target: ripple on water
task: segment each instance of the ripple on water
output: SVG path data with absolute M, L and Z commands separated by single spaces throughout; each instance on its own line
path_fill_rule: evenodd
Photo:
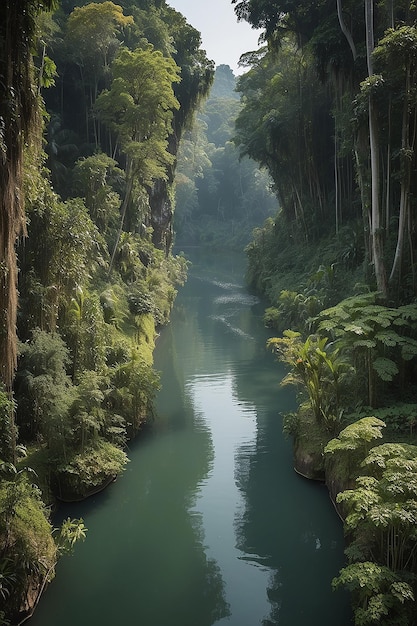
M 218 322 L 229 332 L 249 340 L 254 341 L 254 337 L 244 331 L 240 328 L 234 325 L 230 322 L 228 320 L 225 315 L 211 315 L 210 318 L 214 321 Z
M 224 295 L 216 297 L 214 301 L 215 304 L 230 304 L 244 306 L 250 306 L 255 305 L 259 303 L 259 298 L 256 297 L 249 294 L 241 293 L 231 293 L 233 294 Z

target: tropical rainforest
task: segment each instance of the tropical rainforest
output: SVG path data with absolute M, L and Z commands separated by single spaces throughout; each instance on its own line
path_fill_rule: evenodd
M 250 242 L 253 228 L 260 225 L 268 217 L 275 216 L 278 205 L 271 178 L 266 168 L 258 165 L 251 157 L 241 154 L 233 140 L 236 117 L 241 109 L 240 97 L 236 90 L 237 80 L 229 66 L 220 64 L 216 69 L 213 83 L 208 96 L 199 107 L 192 127 L 184 133 L 178 154 L 175 181 L 176 208 L 175 213 L 175 239 L 177 247 L 196 245 L 242 249 Z
M 53 528 L 49 515 L 57 500 L 79 500 L 103 488 L 121 472 L 127 464 L 126 443 L 152 418 L 154 398 L 160 379 L 153 367 L 153 350 L 158 328 L 168 321 L 177 288 L 186 279 L 186 258 L 172 255 L 173 180 L 179 142 L 201 99 L 205 97 L 213 80 L 214 66 L 201 48 L 200 34 L 181 15 L 161 0 L 106 1 L 98 3 L 46 0 L 6 0 L 0 7 L 0 277 L 1 285 L 0 322 L 0 624 L 19 623 L 30 614 L 43 588 L 53 576 L 57 557 L 71 551 L 76 541 L 84 538 L 87 531 L 82 519 L 68 519 L 57 529 Z
M 242 106 L 236 119 L 234 140 L 242 155 L 248 155 L 269 171 L 280 206 L 278 213 L 256 229 L 248 247 L 248 283 L 270 301 L 264 319 L 274 335 L 267 345 L 289 368 L 283 383 L 295 386 L 299 393 L 299 410 L 284 416 L 284 430 L 294 438 L 295 469 L 307 477 L 324 479 L 345 525 L 347 563 L 333 583 L 335 588 L 343 586 L 351 591 L 355 624 L 416 624 L 417 457 L 416 434 L 417 401 L 416 374 L 417 339 L 416 266 L 416 107 L 417 49 L 416 8 L 413 2 L 389 0 L 310 0 L 300 3 L 289 0 L 232 0 L 238 17 L 261 29 L 264 46 L 240 58 L 247 71 L 237 80 Z
M 355 624 L 411 625 L 416 623 L 417 563 L 417 386 L 416 221 L 416 210 L 417 50 L 416 8 L 410 0 L 304 0 L 232 0 L 237 17 L 262 30 L 260 47 L 241 56 L 242 75 L 236 79 L 228 66 L 218 66 L 213 89 L 214 66 L 201 48 L 201 34 L 163 0 L 78 1 L 72 0 L 3 0 L 0 7 L 0 559 L 0 625 L 17 624 L 30 615 L 42 590 L 53 576 L 57 559 L 87 535 L 82 519 L 68 519 L 54 530 L 49 515 L 57 500 L 79 500 L 101 489 L 122 472 L 128 461 L 125 443 L 151 420 L 159 380 L 152 358 L 157 329 L 168 322 L 178 287 L 187 279 L 187 260 L 173 253 L 173 243 L 247 246 L 249 287 L 268 299 L 264 322 L 272 331 L 268 346 L 288 367 L 284 384 L 294 385 L 300 394 L 298 410 L 283 417 L 284 429 L 294 440 L 295 470 L 310 478 L 325 480 L 346 529 L 346 565 L 332 584 L 351 590 Z

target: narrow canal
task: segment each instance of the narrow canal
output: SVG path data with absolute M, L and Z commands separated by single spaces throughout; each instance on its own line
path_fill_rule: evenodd
M 85 502 L 62 511 L 62 516 L 83 517 L 89 530 L 86 542 L 77 546 L 75 556 L 63 558 L 57 569 L 57 576 L 44 595 L 30 626 L 217 626 L 347 626 L 351 623 L 348 596 L 342 592 L 331 592 L 331 581 L 343 564 L 343 529 L 323 486 L 298 477 L 292 469 L 291 443 L 283 437 L 280 413 L 294 408 L 294 394 L 278 385 L 284 370 L 264 348 L 268 334 L 262 323 L 262 305 L 244 289 L 244 255 L 195 255 L 187 284 L 180 291 L 170 325 L 162 331 L 158 341 L 155 365 L 162 375 L 162 387 L 157 404 L 158 416 L 151 428 L 129 447 L 130 462 L 124 475 L 106 491 Z

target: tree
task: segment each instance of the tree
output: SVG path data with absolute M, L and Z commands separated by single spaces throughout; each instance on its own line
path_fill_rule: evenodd
M 330 3 L 325 0 L 301 6 L 291 0 L 275 0 L 268 2 L 261 0 L 234 0 L 235 10 L 239 19 L 245 19 L 255 26 L 266 29 L 264 35 L 271 49 L 280 55 L 285 39 L 290 32 L 295 34 L 297 47 L 311 53 L 319 78 L 332 88 L 332 114 L 334 118 L 334 130 L 333 147 L 336 232 L 340 231 L 341 207 L 353 207 L 352 163 L 348 161 L 348 155 L 354 153 L 357 180 L 360 191 L 367 250 L 374 272 L 376 286 L 384 298 L 388 298 L 388 287 L 396 290 L 399 297 L 399 279 L 406 232 L 409 240 L 410 264 L 413 269 L 411 221 L 408 216 L 410 200 L 413 196 L 412 168 L 414 135 L 410 86 L 413 82 L 414 64 L 412 47 L 411 25 L 416 8 L 408 2 L 387 4 L 366 0 L 362 3 L 347 0 Z M 397 233 L 397 243 L 389 282 L 387 279 L 385 247 L 389 251 L 390 208 L 398 192 L 399 222 Z M 402 67 L 402 104 L 398 107 L 398 81 L 396 89 L 385 90 L 385 81 L 399 75 L 396 67 Z M 403 118 L 400 146 L 394 147 L 396 117 L 394 111 L 399 109 Z M 394 27 L 396 21 L 398 25 L 395 45 L 393 34 L 383 37 L 383 32 L 390 23 Z M 392 174 L 392 165 L 395 160 L 401 161 L 395 180 Z M 355 99 L 356 107 L 353 112 L 348 110 L 356 92 L 360 91 Z M 305 215 L 309 213 L 309 206 L 300 194 Z M 395 62 L 394 46 L 398 49 L 398 63 Z M 349 133 L 354 139 L 349 149 Z M 284 195 L 278 186 L 282 204 Z M 354 120 L 354 133 L 350 124 Z M 390 69 L 389 55 L 393 60 Z M 385 174 L 386 184 L 381 183 Z M 415 272 L 411 269 L 413 282 Z M 312 230 L 308 223 L 307 232 Z
M 174 112 L 172 124 L 173 131 L 168 138 L 168 150 L 173 156 L 177 154 L 180 140 L 184 131 L 191 123 L 198 105 L 207 95 L 213 79 L 214 71 L 214 63 L 207 58 L 205 51 L 201 49 L 201 34 L 186 22 L 185 17 L 166 4 L 162 11 L 165 20 L 169 26 L 169 32 L 173 42 L 174 51 L 172 55 L 180 70 L 180 80 L 174 84 L 174 93 L 180 105 Z M 174 208 L 170 190 L 174 181 L 175 169 L 175 159 L 172 164 L 167 166 L 167 177 L 156 181 L 149 190 L 149 201 L 151 217 L 151 225 L 153 229 L 152 240 L 156 247 L 164 250 L 167 255 L 172 245 L 173 231 L 172 221 Z
M 69 361 L 68 350 L 63 341 L 57 334 L 52 335 L 38 329 L 33 331 L 32 341 L 23 345 L 19 371 L 16 377 L 16 397 L 18 405 L 17 413 L 18 423 L 24 436 L 31 441 L 38 435 L 43 437 L 49 450 L 50 456 L 56 455 L 57 458 L 66 456 L 71 434 L 71 425 L 69 419 L 69 410 L 74 398 L 74 388 L 66 372 Z
M 24 272 L 21 285 L 22 296 L 29 311 L 32 322 L 32 328 L 38 326 L 44 330 L 55 331 L 60 317 L 70 305 L 72 299 L 79 288 L 85 288 L 99 266 L 104 265 L 107 253 L 105 243 L 89 215 L 82 198 L 70 199 L 64 203 L 49 189 L 32 205 L 30 213 L 29 240 L 23 251 L 21 265 Z
M 337 589 L 342 585 L 352 592 L 355 599 L 355 607 L 354 612 L 356 625 L 361 626 L 372 625 L 378 622 L 382 626 L 407 626 L 411 623 L 409 620 L 411 616 L 410 603 L 414 601 L 414 595 L 412 587 L 402 576 L 394 572 L 387 567 L 370 561 L 353 563 L 342 569 L 339 576 L 332 581 L 333 588 Z
M 103 311 L 97 294 L 90 294 L 78 286 L 66 311 L 66 323 L 64 329 L 64 334 L 72 354 L 72 377 L 74 382 L 79 384 L 82 380 L 85 369 L 102 373 L 105 368 L 105 328 Z
M 97 439 L 103 427 L 105 420 L 105 411 L 103 407 L 105 392 L 108 388 L 108 379 L 102 375 L 97 374 L 97 372 L 85 370 L 81 381 L 77 388 L 77 395 L 71 408 L 71 419 L 73 423 L 75 437 L 77 438 L 81 453 L 84 454 L 86 446 L 92 441 Z
M 35 136 L 39 139 L 40 122 L 38 116 L 38 103 L 33 86 L 34 81 L 32 52 L 37 33 L 36 28 L 36 18 L 42 10 L 51 10 L 56 4 L 56 0 L 4 0 L 0 8 L 0 201 L 0 378 L 10 390 L 17 359 L 16 340 L 17 284 L 17 270 L 15 248 L 16 238 L 25 232 L 24 211 L 24 200 L 22 194 L 22 169 L 24 146 Z
M 332 433 L 336 428 L 341 416 L 341 394 L 343 379 L 349 370 L 349 365 L 336 348 L 329 343 L 327 337 L 322 337 L 311 335 L 303 342 L 300 334 L 293 331 L 287 330 L 282 338 L 272 338 L 268 340 L 267 346 L 277 353 L 280 360 L 290 365 L 291 369 L 290 373 L 283 379 L 282 384 L 294 384 L 300 387 L 307 395 L 314 418 L 318 425 L 322 425 Z
M 367 82 L 363 83 L 363 87 L 368 92 L 369 136 L 370 154 L 371 192 L 370 230 L 372 254 L 372 261 L 374 266 L 377 288 L 386 300 L 387 296 L 387 280 L 384 260 L 383 243 L 383 236 L 381 220 L 380 199 L 380 172 L 378 126 L 376 107 L 374 99 L 375 98 L 372 87 L 378 82 L 378 78 L 374 76 L 372 55 L 375 46 L 374 39 L 374 21 L 373 12 L 374 0 L 365 0 L 366 51 L 368 72 L 368 78 Z
M 360 465 L 374 443 L 376 439 L 382 439 L 382 429 L 386 424 L 381 420 L 372 416 L 368 416 L 360 419 L 344 428 L 337 437 L 329 441 L 324 450 L 327 463 L 332 463 L 333 467 L 337 467 L 338 479 L 343 478 L 345 483 L 348 485 L 352 478 L 357 477 L 360 470 Z M 347 469 L 344 476 L 341 475 L 343 466 Z
M 264 29 L 265 33 L 265 38 L 278 47 L 283 38 L 290 32 L 296 34 L 300 46 L 311 38 L 315 28 L 324 21 L 334 7 L 334 3 L 323 0 L 319 2 L 312 0 L 308 0 L 301 5 L 293 0 L 232 0 L 232 4 L 236 4 L 235 11 L 238 19 L 247 21 L 254 27 Z
M 384 563 L 394 571 L 414 571 L 416 562 L 417 540 L 416 524 L 417 520 L 417 447 L 409 444 L 386 443 L 372 448 L 362 464 L 365 471 L 375 477 L 377 481 L 375 485 L 378 496 L 377 503 L 366 512 L 366 519 L 378 529 L 378 551 L 376 555 L 379 562 Z
M 391 286 L 398 291 L 404 253 L 406 230 L 410 228 L 409 212 L 410 208 L 411 178 L 412 165 L 415 160 L 414 156 L 415 130 L 411 124 L 412 96 L 412 86 L 415 80 L 417 65 L 417 28 L 410 26 L 401 26 L 394 29 L 389 29 L 373 51 L 373 59 L 383 73 L 384 78 L 391 84 L 396 93 L 402 93 L 402 120 L 400 154 L 400 195 L 396 249 L 389 279 Z M 413 252 L 411 246 L 410 253 L 410 258 L 413 263 Z M 409 231 L 408 236 L 409 242 L 411 234 Z
M 120 204 L 120 197 L 115 188 L 123 186 L 124 172 L 117 166 L 117 162 L 103 152 L 100 152 L 91 156 L 78 160 L 74 169 L 74 177 L 80 194 L 85 200 L 86 207 L 89 211 L 91 218 L 104 236 L 107 235 L 108 228 L 114 228 L 118 223 L 118 211 Z
M 152 44 L 156 50 L 159 50 L 166 57 L 172 57 L 175 53 L 175 45 L 171 31 L 171 25 L 166 17 L 165 9 L 167 8 L 164 1 L 159 6 L 153 1 L 142 6 L 137 2 L 129 8 L 133 16 L 134 22 L 133 26 L 128 31 L 125 40 L 125 44 L 131 49 L 142 47 L 148 43 Z
M 117 35 L 125 28 L 133 23 L 133 16 L 124 16 L 122 7 L 110 1 L 99 3 L 92 2 L 82 7 L 76 7 L 68 18 L 66 42 L 79 69 L 84 89 L 88 84 L 89 102 L 85 109 L 86 113 L 86 135 L 89 136 L 89 120 L 92 108 L 98 95 L 99 83 L 104 80 L 109 79 L 110 65 L 120 45 Z M 99 143 L 98 128 L 94 125 L 94 132 L 96 147 Z
M 347 506 L 346 529 L 353 538 L 346 552 L 351 563 L 341 570 L 339 577 L 332 582 L 335 587 L 344 585 L 356 595 L 355 624 L 371 624 L 377 621 L 385 625 L 397 624 L 405 626 L 413 622 L 412 615 L 413 607 L 409 602 L 414 600 L 413 582 L 416 560 L 417 538 L 417 448 L 413 445 L 384 443 L 371 449 L 361 465 L 366 474 L 357 478 L 355 487 L 338 494 L 337 501 Z
M 325 229 L 329 229 L 332 223 L 329 217 L 331 194 L 333 145 L 328 131 L 330 122 L 330 101 L 323 86 L 318 82 L 313 59 L 309 51 L 298 50 L 292 38 L 288 37 L 282 40 L 280 49 L 275 53 L 262 51 L 250 57 L 251 69 L 238 79 L 237 88 L 242 94 L 243 106 L 236 119 L 236 131 L 234 140 L 240 150 L 241 155 L 248 155 L 262 166 L 266 167 L 274 183 L 274 187 L 282 212 L 282 220 L 287 228 L 291 240 L 304 242 L 316 239 Z
M 152 402 L 156 392 L 159 387 L 159 377 L 155 371 L 146 363 L 137 350 L 132 350 L 131 357 L 129 361 L 116 367 L 112 375 L 112 382 L 114 386 L 114 390 L 109 397 L 113 410 L 117 413 L 124 413 L 129 434 L 136 433 L 144 422 L 152 413 Z
M 149 44 L 143 49 L 139 48 L 132 52 L 126 49 L 122 49 L 113 64 L 113 81 L 110 89 L 101 93 L 96 103 L 96 108 L 101 121 L 115 133 L 117 142 L 126 158 L 126 188 L 121 209 L 120 227 L 114 247 L 110 267 L 111 272 L 115 253 L 125 222 L 127 212 L 132 210 L 132 196 L 135 180 L 143 187 L 151 187 L 156 179 L 167 179 L 167 167 L 173 164 L 174 156 L 168 152 L 168 137 L 172 131 L 173 111 L 180 106 L 173 92 L 173 84 L 179 81 L 179 69 L 173 59 L 163 57 L 162 53 L 153 49 Z

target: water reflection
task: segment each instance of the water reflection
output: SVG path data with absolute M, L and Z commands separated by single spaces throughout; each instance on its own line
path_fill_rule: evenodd
M 266 333 L 261 324 L 262 306 L 242 288 L 243 266 L 229 254 L 227 262 L 206 256 L 204 265 L 194 264 L 188 283 L 180 293 L 171 324 L 161 332 L 156 353 L 156 367 L 162 371 L 162 390 L 158 398 L 158 417 L 149 432 L 131 445 L 129 454 L 131 461 L 125 474 L 108 491 L 71 510 L 71 516 L 83 516 L 90 531 L 86 542 L 78 547 L 74 557 L 61 561 L 57 578 L 44 597 L 30 626 L 113 626 L 118 623 L 145 626 L 296 626 L 347 625 L 349 614 L 339 596 L 332 595 L 328 584 L 342 563 L 342 528 L 331 508 L 325 489 L 302 480 L 293 473 L 291 445 L 283 437 L 279 412 L 291 409 L 295 398 L 287 391 L 279 388 L 279 368 L 265 348 Z
M 233 392 L 233 375 L 227 372 L 222 376 L 193 379 L 188 388 L 195 409 L 203 413 L 207 422 L 210 426 L 212 440 L 215 453 L 213 466 L 208 478 L 202 483 L 194 509 L 202 514 L 203 526 L 206 545 L 206 553 L 218 563 L 224 579 L 226 600 L 230 606 L 230 615 L 215 622 L 217 624 L 229 623 L 238 624 L 259 624 L 262 617 L 268 613 L 269 603 L 266 591 L 269 577 L 268 570 L 251 560 L 247 560 L 246 553 L 236 544 L 235 529 L 235 519 L 240 517 L 244 508 L 244 500 L 235 480 L 235 453 L 237 442 L 251 450 L 256 428 L 256 415 L 252 407 L 237 402 Z
M 117 624 L 140 624 L 146 626 L 209 626 L 230 613 L 225 597 L 222 573 L 216 561 L 206 553 L 202 514 L 189 514 L 194 505 L 199 486 L 209 473 L 213 463 L 213 446 L 210 432 L 202 418 L 195 412 L 183 388 L 182 356 L 177 354 L 172 333 L 167 332 L 162 341 L 170 357 L 163 372 L 163 392 L 159 400 L 159 416 L 153 428 L 143 437 L 132 443 L 129 455 L 131 460 L 126 472 L 109 490 L 71 510 L 71 515 L 82 515 L 89 530 L 86 542 L 78 546 L 75 556 L 60 563 L 57 577 L 43 598 L 32 622 L 36 626 L 71 626 L 75 624 L 97 626 L 113 626 Z
M 194 406 L 205 407 L 215 452 L 214 473 L 204 485 L 196 505 L 202 510 L 208 553 L 215 555 L 225 579 L 226 597 L 232 607 L 232 617 L 226 622 L 235 624 L 294 625 L 331 623 L 335 626 L 350 624 L 349 600 L 346 594 L 331 594 L 331 581 L 344 563 L 341 524 L 331 509 L 326 489 L 297 477 L 292 470 L 290 443 L 282 438 L 280 413 L 292 409 L 295 403 L 292 395 L 278 387 L 280 369 L 265 352 L 266 332 L 264 338 L 256 312 L 257 300 L 244 295 L 238 285 L 217 280 L 205 284 L 206 296 L 201 309 L 217 326 L 207 339 L 207 327 L 205 338 L 218 372 L 224 372 L 216 387 L 212 379 L 193 383 Z M 228 518 L 224 513 L 213 519 L 213 509 L 221 510 L 227 500 Z M 233 509 L 233 535 L 231 531 L 231 509 Z M 219 492 L 223 494 L 223 502 L 217 497 Z

